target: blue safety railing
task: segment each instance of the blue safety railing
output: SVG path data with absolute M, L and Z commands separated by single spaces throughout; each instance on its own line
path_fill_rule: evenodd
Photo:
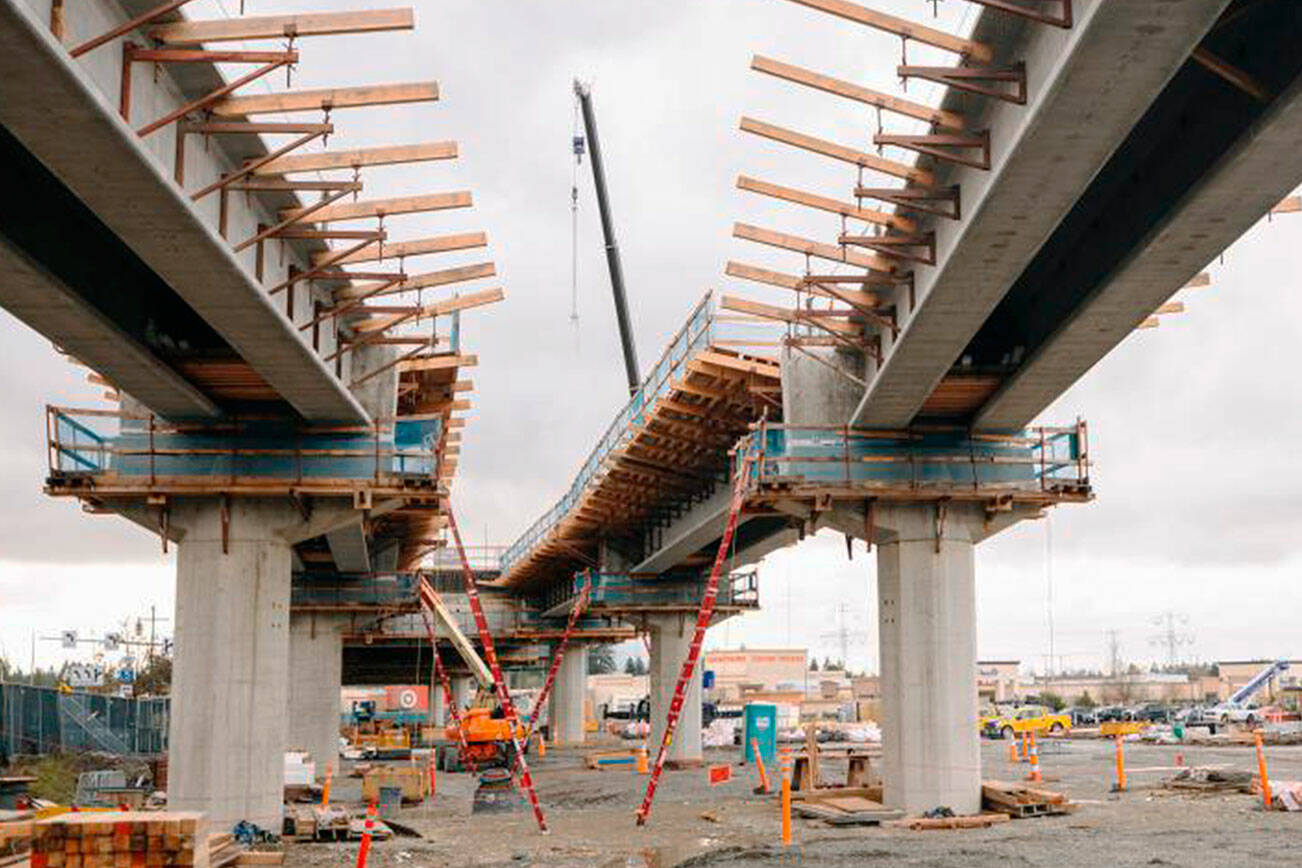
M 1088 489 L 1089 480 L 1086 424 L 1082 421 L 1071 427 L 1036 427 L 1014 434 L 975 434 L 962 430 L 881 431 L 841 427 L 802 426 L 760 422 L 737 445 L 735 460 L 754 460 L 750 483 L 752 490 L 775 484 L 810 485 L 831 489 L 842 486 L 891 490 L 955 492 L 1032 491 L 1046 493 L 1067 489 Z
M 673 381 L 692 357 L 711 346 L 753 346 L 776 345 L 774 338 L 781 330 L 761 322 L 716 315 L 711 294 L 707 293 L 692 312 L 686 323 L 672 339 L 656 365 L 651 369 L 638 390 L 614 419 L 578 471 L 565 495 L 525 531 L 501 556 L 500 567 L 504 574 L 530 551 L 555 525 L 571 512 L 588 486 L 598 474 L 607 456 L 627 443 L 642 424 L 658 399 L 669 392 Z
M 705 575 L 694 577 L 667 577 L 651 579 L 638 578 L 625 573 L 603 573 L 593 573 L 589 605 L 595 609 L 604 608 L 618 610 L 653 608 L 699 607 L 705 591 L 707 580 Z M 724 574 L 720 580 L 716 605 L 720 607 L 758 607 L 757 575 L 753 569 Z M 574 589 L 576 594 L 581 586 L 584 573 L 575 577 Z
M 295 426 L 279 420 L 242 420 L 205 425 L 169 423 L 147 415 L 132 415 L 115 411 L 47 407 L 47 434 L 51 474 L 93 476 L 113 473 L 116 477 L 185 478 L 337 479 L 348 480 L 436 477 L 439 458 L 437 447 L 442 434 L 442 420 L 399 420 L 391 426 L 361 427 Z

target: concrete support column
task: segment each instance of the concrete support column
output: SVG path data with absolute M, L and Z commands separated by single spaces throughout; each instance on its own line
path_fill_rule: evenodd
M 587 662 L 587 649 L 578 643 L 568 647 L 558 669 L 550 700 L 550 714 L 552 739 L 561 744 L 580 744 L 585 741 L 584 722 L 584 702 L 586 695 L 588 669 Z
M 338 771 L 338 755 L 341 697 L 343 635 L 348 618 L 340 615 L 305 613 L 291 615 L 289 648 L 290 670 L 288 701 L 289 750 L 307 750 L 315 763 L 315 773 L 318 780 L 324 779 L 329 763 Z
M 675 687 L 690 645 L 694 628 L 694 618 L 674 614 L 649 616 L 647 622 L 651 638 L 650 657 L 650 740 L 647 746 L 653 757 L 662 740 Z M 699 660 L 686 689 L 684 705 L 667 757 L 670 761 L 698 762 L 703 759 L 701 732 L 702 722 L 701 712 L 703 660 Z
M 471 676 L 455 676 L 450 678 L 454 704 L 459 712 L 465 710 L 467 704 L 473 699 L 475 691 L 475 679 Z
M 944 805 L 961 814 L 978 813 L 981 801 L 980 749 L 977 722 L 974 540 L 981 538 L 984 518 L 981 508 L 952 504 L 938 513 L 936 505 L 887 507 L 882 523 L 893 529 L 890 540 L 879 545 L 877 557 L 882 706 L 884 801 L 911 814 Z
M 429 718 L 430 725 L 437 727 L 445 726 L 448 715 L 443 689 L 437 678 L 432 675 L 429 691 Z
M 222 508 L 217 498 L 179 502 L 172 508 L 171 522 L 183 531 L 177 562 L 174 665 L 170 719 L 168 804 L 172 810 L 203 810 L 215 829 L 227 828 L 243 818 L 275 833 L 280 829 L 283 792 L 283 758 L 287 737 L 286 701 L 289 670 L 289 610 L 292 548 L 278 530 L 291 522 L 290 505 L 238 498 L 229 503 L 224 546 Z

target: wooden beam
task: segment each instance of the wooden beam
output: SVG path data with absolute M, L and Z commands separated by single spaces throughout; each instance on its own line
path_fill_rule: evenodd
M 1207 272 L 1200 272 L 1181 288 L 1184 289 L 1193 289 L 1209 287 L 1211 284 L 1211 275 Z
M 794 310 L 766 304 L 724 294 L 720 302 L 723 308 L 764 318 L 795 324 L 806 324 L 815 323 L 821 328 L 840 334 L 851 336 L 862 336 L 863 329 L 848 322 L 829 321 L 830 317 L 819 317 L 817 311 Z
M 342 259 L 340 263 L 354 263 L 380 261 L 436 253 L 478 248 L 487 246 L 487 235 L 482 232 L 471 232 L 425 238 L 410 241 L 387 243 L 363 250 Z M 313 253 L 313 262 L 326 258 L 330 255 L 328 251 Z
M 400 372 L 412 371 L 441 370 L 451 368 L 468 367 L 477 365 L 477 356 L 472 354 L 443 354 L 429 357 L 412 359 L 399 363 L 398 368 Z M 463 427 L 459 425 L 449 425 L 449 428 Z
M 170 22 L 153 27 L 149 33 L 150 38 L 167 45 L 192 45 L 217 42 L 375 32 L 414 30 L 414 16 L 410 7 L 361 11 L 249 16 L 226 19 Z
M 893 264 L 881 257 L 871 255 L 834 245 L 817 242 L 797 236 L 765 229 L 741 223 L 735 223 L 733 230 L 734 237 L 788 250 L 831 261 L 844 263 L 883 273 L 892 273 Z
M 800 277 L 732 261 L 728 261 L 725 270 L 726 275 L 795 291 L 804 291 L 824 298 L 837 298 L 833 294 L 818 286 L 803 285 Z M 876 293 L 859 290 L 846 289 L 839 291 L 839 295 L 864 307 L 875 307 L 880 303 Z
M 1302 197 L 1296 196 L 1287 196 L 1269 210 L 1271 215 L 1275 214 L 1296 213 L 1302 210 Z
M 775 360 L 745 359 L 727 354 L 710 351 L 705 351 L 696 354 L 695 359 L 720 367 L 724 367 L 745 373 L 756 373 L 775 378 L 780 377 L 780 366 Z
M 846 0 L 790 0 L 798 4 L 877 29 L 939 48 L 983 63 L 991 61 L 995 55 L 990 46 L 900 18 L 873 10 Z
M 736 184 L 739 189 L 860 220 L 877 225 L 893 227 L 907 233 L 916 231 L 916 222 L 900 215 L 871 209 L 861 208 L 853 203 L 845 202 L 752 178 L 739 174 Z
M 442 141 L 409 145 L 387 146 L 281 157 L 256 169 L 254 175 L 276 175 L 337 169 L 353 169 L 365 166 L 390 165 L 439 160 L 454 159 L 459 155 L 456 141 Z
M 378 295 L 387 295 L 420 289 L 428 288 L 495 276 L 495 263 L 488 262 L 429 272 L 409 276 L 406 280 L 378 293 Z M 335 297 L 338 302 L 369 295 L 374 288 L 374 283 L 364 285 L 347 287 L 336 291 Z
M 1154 311 L 1154 315 L 1166 315 L 1182 313 L 1186 310 L 1183 303 L 1178 301 L 1164 303 Z
M 356 332 L 371 332 L 384 329 L 401 322 L 409 323 L 423 319 L 496 303 L 505 299 L 505 294 L 501 288 L 492 289 L 446 299 L 418 308 L 413 308 L 405 314 L 399 313 L 377 316 L 351 323 L 350 325 Z M 368 309 L 362 305 L 356 312 L 364 314 Z
M 437 82 L 423 82 L 293 91 L 274 94 L 229 97 L 212 104 L 213 114 L 220 117 L 246 116 L 260 114 L 331 109 L 437 101 L 440 97 Z
M 740 130 L 775 141 L 895 177 L 901 178 L 925 186 L 931 186 L 935 181 L 934 175 L 927 170 L 831 142 L 747 117 L 742 117 L 740 123 Z
M 867 88 L 859 85 L 759 55 L 752 58 L 751 69 L 828 93 L 846 98 L 911 118 L 950 129 L 959 130 L 964 128 L 963 118 L 958 114 L 917 103 Z
M 312 214 L 312 223 L 320 223 L 412 213 L 422 213 L 459 208 L 472 207 L 473 196 L 468 190 L 448 193 L 428 194 L 406 197 L 343 203 L 321 209 Z M 308 210 L 304 208 L 291 208 L 280 211 L 280 219 L 289 219 Z
M 1206 69 L 1252 97 L 1260 103 L 1269 103 L 1275 95 L 1259 80 L 1242 69 L 1224 60 L 1204 47 L 1200 46 L 1193 50 L 1191 58 Z

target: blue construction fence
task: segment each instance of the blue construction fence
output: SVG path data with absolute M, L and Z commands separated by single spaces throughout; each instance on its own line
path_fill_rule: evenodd
M 121 754 L 161 754 L 166 752 L 170 701 L 168 697 L 132 699 L 80 692 L 63 692 L 54 688 L 0 682 L 0 749 L 7 756 L 47 754 L 72 751 L 102 751 Z

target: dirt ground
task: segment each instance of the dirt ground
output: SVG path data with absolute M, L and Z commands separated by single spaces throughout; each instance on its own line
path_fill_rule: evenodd
M 1066 740 L 1043 747 L 1042 768 L 1050 788 L 1066 792 L 1081 805 L 1074 815 L 1017 820 L 987 829 L 918 832 L 876 827 L 833 828 L 816 821 L 793 818 L 793 847 L 780 847 L 779 801 L 750 793 L 757 779 L 753 767 L 739 765 L 738 749 L 707 750 L 707 764 L 733 764 L 733 781 L 711 787 L 703 769 L 666 772 L 648 826 L 637 828 L 633 816 L 645 790 L 646 778 L 624 770 L 596 771 L 583 768 L 582 757 L 591 750 L 553 750 L 531 762 L 551 831 L 541 836 L 526 805 L 511 813 L 471 813 L 475 783 L 468 774 L 439 774 L 437 798 L 402 810 L 394 819 L 417 830 L 422 837 L 396 837 L 373 845 L 371 868 L 415 868 L 419 866 L 599 866 L 603 868 L 670 868 L 674 866 L 763 866 L 792 863 L 817 866 L 888 865 L 937 867 L 978 865 L 1043 866 L 1058 868 L 1153 865 L 1206 867 L 1302 865 L 1302 815 L 1260 811 L 1258 797 L 1237 794 L 1187 795 L 1161 789 L 1159 782 L 1181 752 L 1185 763 L 1255 772 L 1255 757 L 1250 747 L 1127 746 L 1130 792 L 1112 795 L 1113 751 L 1110 743 L 1094 740 Z M 290 844 L 286 868 L 354 865 L 358 844 Z M 1026 766 L 1006 763 L 1007 744 L 991 741 L 982 745 L 986 778 L 1014 780 L 1025 774 Z M 1272 780 L 1302 780 L 1302 747 L 1277 747 L 1267 750 Z M 336 800 L 359 800 L 361 782 L 354 778 L 335 782 Z M 839 770 L 825 762 L 824 781 L 835 782 Z

